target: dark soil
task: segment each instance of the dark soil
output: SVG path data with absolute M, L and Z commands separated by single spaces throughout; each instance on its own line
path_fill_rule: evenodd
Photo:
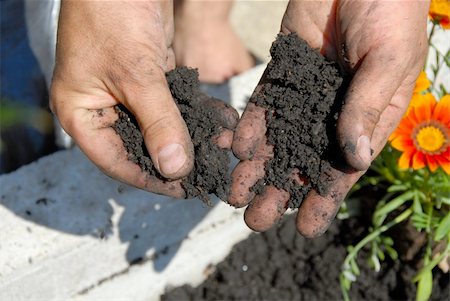
M 211 202 L 207 194 L 215 194 L 222 200 L 226 201 L 231 180 L 229 169 L 230 160 L 228 151 L 220 148 L 212 142 L 212 137 L 218 134 L 223 126 L 221 122 L 222 117 L 212 104 L 220 100 L 208 97 L 200 91 L 200 87 L 197 70 L 185 67 L 180 67 L 167 73 L 166 77 L 173 97 L 188 128 L 194 146 L 195 158 L 194 168 L 190 174 L 181 181 L 187 198 L 199 197 L 207 203 Z M 113 127 L 120 136 L 128 153 L 129 160 L 139 165 L 143 171 L 164 181 L 169 181 L 161 176 L 155 168 L 146 148 L 143 137 L 133 116 L 123 107 L 116 107 L 119 117 Z
M 356 219 L 335 222 L 322 237 L 311 240 L 305 239 L 296 232 L 294 216 L 290 216 L 277 226 L 262 234 L 253 234 L 246 240 L 236 245 L 226 259 L 215 267 L 215 272 L 202 284 L 198 287 L 185 286 L 176 288 L 162 296 L 162 301 L 205 300 L 286 300 L 342 300 L 339 282 L 340 267 L 346 255 L 346 246 L 355 243 L 361 239 L 367 227 Z M 385 261 L 379 273 L 375 272 L 367 266 L 368 251 L 361 251 L 359 263 L 361 274 L 352 286 L 350 294 L 351 300 L 415 300 L 416 286 L 411 281 L 415 274 L 414 263 Z M 431 300 L 450 300 L 450 276 L 435 268 L 434 285 Z
M 326 60 L 319 52 L 311 48 L 295 34 L 284 35 L 280 34 L 271 47 L 271 60 L 267 67 L 265 80 L 261 84 L 261 90 L 252 96 L 251 100 L 260 106 L 268 109 L 266 116 L 268 142 L 274 146 L 274 158 L 266 163 L 266 176 L 254 186 L 253 190 L 259 192 L 268 184 L 288 191 L 291 196 L 289 207 L 297 208 L 308 192 L 313 189 L 322 194 L 326 193 L 330 182 L 327 175 L 333 163 L 330 154 L 336 157 L 336 137 L 335 130 L 338 113 L 342 105 L 342 94 L 345 89 L 344 80 L 336 64 Z M 296 168 L 305 181 L 304 185 L 299 185 L 292 180 L 292 174 Z

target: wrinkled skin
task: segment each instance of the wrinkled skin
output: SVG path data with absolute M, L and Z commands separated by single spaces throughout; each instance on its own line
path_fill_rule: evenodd
M 84 153 L 102 170 L 108 175 L 121 181 L 146 190 L 175 197 L 185 197 L 179 180 L 170 182 L 161 181 L 142 172 L 139 167 L 128 160 L 126 151 L 120 138 L 110 126 L 118 119 L 113 107 L 122 103 L 136 117 L 152 160 L 159 172 L 168 179 L 179 179 L 187 175 L 193 168 L 193 146 L 186 126 L 171 96 L 164 73 L 175 67 L 175 59 L 172 47 L 174 36 L 173 5 L 171 1 L 106 1 L 73 1 L 67 0 L 62 2 L 58 34 L 56 66 L 51 90 L 51 107 L 65 130 L 76 142 Z M 222 132 L 221 136 L 214 138 L 221 147 L 230 148 L 232 136 L 229 132 L 237 123 L 236 112 L 218 104 L 210 103 L 215 107 L 231 121 Z
M 345 99 L 345 103 L 338 121 L 337 136 L 341 149 L 349 167 L 344 171 L 333 169 L 332 174 L 334 180 L 328 194 L 322 196 L 312 190 L 300 206 L 297 215 L 297 227 L 299 232 L 306 237 L 315 237 L 325 232 L 334 218 L 342 201 L 355 182 L 366 172 L 371 162 L 383 148 L 390 134 L 397 126 L 408 105 L 416 79 L 423 65 L 427 50 L 426 31 L 427 14 L 429 3 L 425 1 L 415 1 L 411 3 L 385 1 L 291 1 L 284 16 L 281 27 L 283 33 L 295 32 L 312 47 L 320 50 L 323 55 L 337 62 L 352 78 Z M 264 176 L 264 163 L 271 158 L 271 146 L 265 143 L 265 110 L 253 103 L 249 103 L 236 129 L 232 148 L 234 153 L 241 161 L 232 173 L 233 180 L 229 202 L 238 207 L 248 206 L 245 213 L 245 221 L 249 227 L 257 231 L 264 231 L 271 227 L 285 212 L 290 194 L 271 186 L 267 186 L 262 195 L 255 195 L 250 189 L 256 181 Z

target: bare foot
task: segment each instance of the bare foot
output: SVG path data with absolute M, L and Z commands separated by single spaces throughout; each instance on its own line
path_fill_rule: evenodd
M 233 76 L 249 69 L 254 66 L 254 60 L 236 34 L 232 28 L 228 18 L 232 3 L 231 1 L 209 2 L 203 2 L 199 3 L 194 1 L 185 0 L 176 2 L 175 17 L 175 29 L 174 48 L 177 66 L 188 66 L 198 68 L 200 81 L 210 83 L 221 83 Z

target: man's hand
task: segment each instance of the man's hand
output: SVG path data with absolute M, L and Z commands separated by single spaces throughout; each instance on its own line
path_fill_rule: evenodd
M 113 107 L 119 104 L 125 105 L 136 117 L 145 140 L 146 146 L 155 166 L 163 176 L 172 179 L 180 178 L 188 174 L 193 166 L 193 147 L 185 124 L 173 100 L 166 81 L 165 72 L 175 68 L 175 61 L 172 48 L 173 32 L 173 6 L 171 1 L 122 1 L 74 1 L 64 0 L 61 7 L 58 35 L 56 66 L 51 91 L 51 106 L 67 133 L 72 136 L 84 153 L 100 168 L 107 174 L 126 183 L 154 192 L 179 197 L 184 195 L 178 182 L 166 183 L 143 173 L 138 166 L 128 161 L 126 152 L 120 138 L 110 126 L 118 119 Z
M 427 50 L 426 31 L 426 23 L 429 2 L 423 1 L 414 1 L 410 3 L 382 1 L 290 1 L 282 23 L 281 29 L 284 34 L 295 32 L 312 47 L 320 50 L 322 54 L 338 63 L 352 78 L 345 99 L 345 104 L 338 120 L 337 137 L 342 151 L 351 171 L 332 170 L 334 180 L 328 194 L 322 196 L 312 190 L 299 208 L 297 218 L 297 227 L 299 232 L 306 237 L 315 237 L 325 232 L 338 210 L 345 196 L 357 180 L 363 175 L 385 144 L 390 134 L 397 126 L 410 100 L 415 81 L 423 65 Z M 250 203 L 245 213 L 245 219 L 248 226 L 257 231 L 264 231 L 273 225 L 286 210 L 290 194 L 271 186 L 267 187 L 262 195 L 255 195 L 249 190 L 260 178 L 264 177 L 264 164 L 271 156 L 271 146 L 265 142 L 265 110 L 257 106 L 253 103 L 249 103 L 237 127 L 233 143 L 233 151 L 241 161 L 232 173 L 233 180 L 229 202 L 234 205 L 241 207 Z

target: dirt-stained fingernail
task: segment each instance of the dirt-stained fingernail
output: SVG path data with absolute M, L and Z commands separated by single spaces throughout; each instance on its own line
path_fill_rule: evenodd
M 361 135 L 357 140 L 356 153 L 360 158 L 362 162 L 366 167 L 370 166 L 371 160 L 371 150 L 370 139 L 369 137 L 365 135 Z
M 164 176 L 168 176 L 176 174 L 185 164 L 188 158 L 184 149 L 182 145 L 174 143 L 175 144 L 170 144 L 166 146 L 159 152 L 158 157 L 159 170 Z

